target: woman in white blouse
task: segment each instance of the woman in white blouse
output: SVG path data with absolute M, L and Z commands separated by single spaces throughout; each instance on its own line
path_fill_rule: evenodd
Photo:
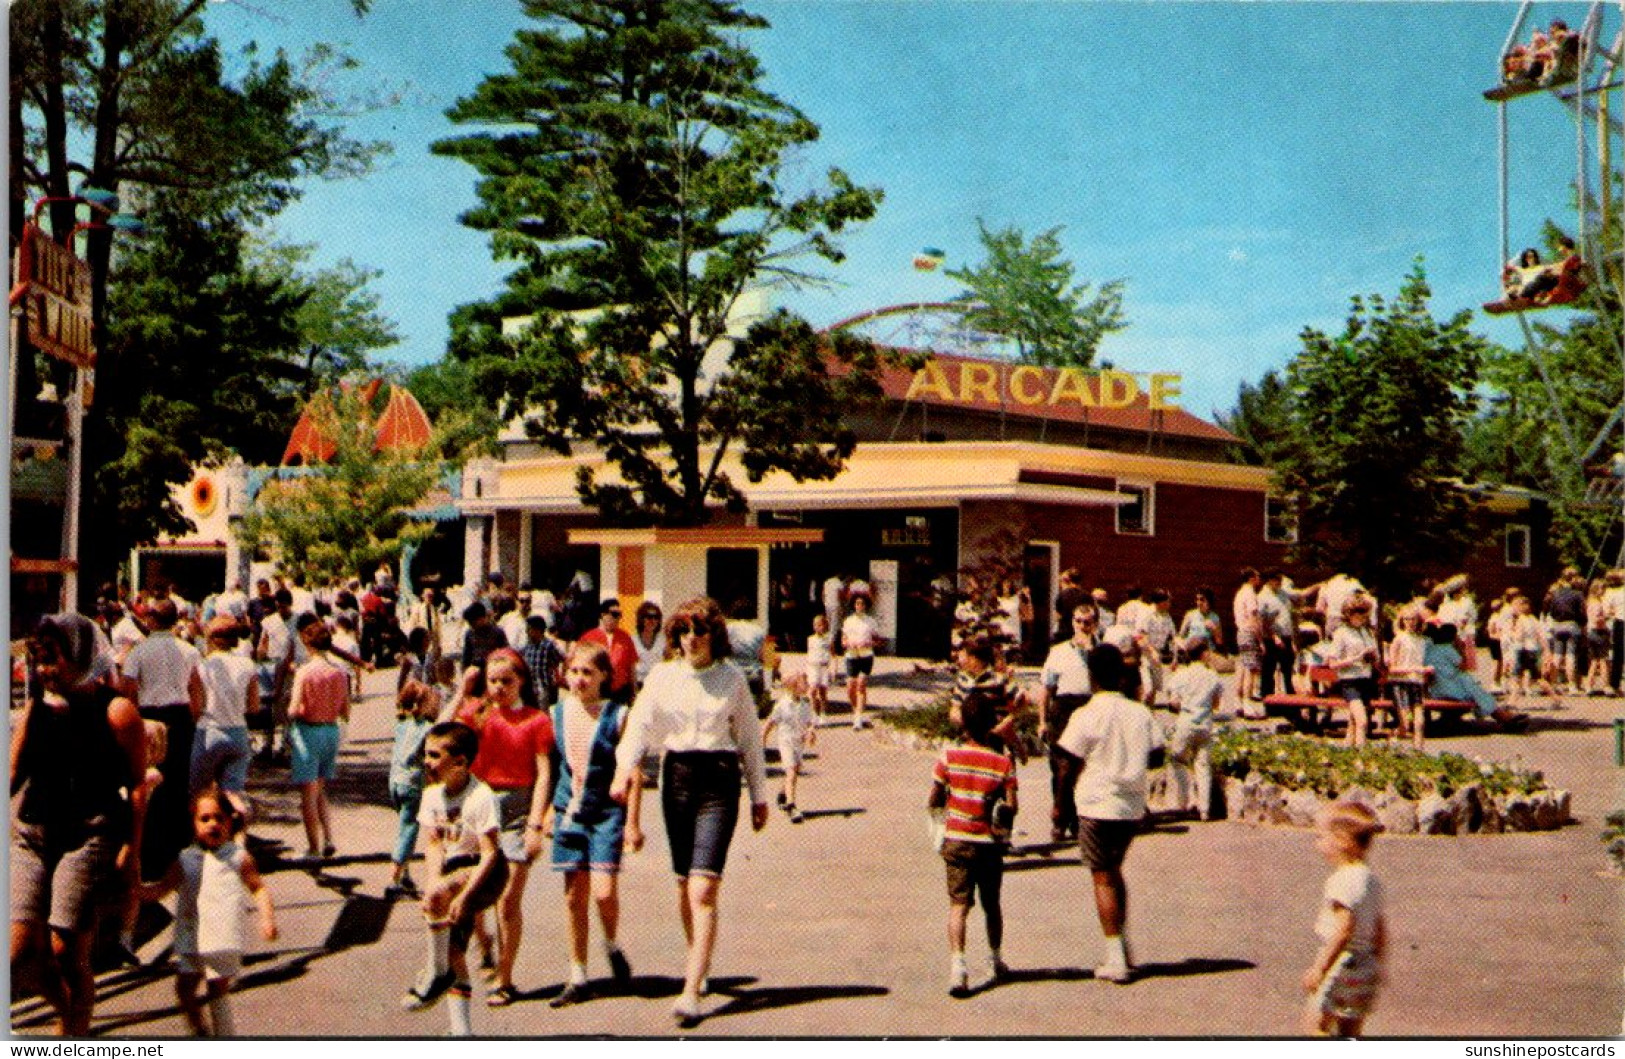
M 768 819 L 766 771 L 757 712 L 742 672 L 731 662 L 725 617 L 715 601 L 703 597 L 682 605 L 673 615 L 667 627 L 667 641 L 676 646 L 677 656 L 654 667 L 633 705 L 618 751 L 612 797 L 623 804 L 629 795 L 633 774 L 648 749 L 662 750 L 660 796 L 687 945 L 684 989 L 673 1010 L 680 1026 L 688 1029 L 701 1021 L 700 992 L 709 969 L 717 928 L 717 901 L 728 850 L 738 817 L 741 769 L 750 792 L 752 828 L 760 830 Z

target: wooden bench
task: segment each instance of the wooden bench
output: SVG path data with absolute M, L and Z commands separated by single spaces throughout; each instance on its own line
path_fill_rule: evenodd
M 1307 694 L 1275 694 L 1264 698 L 1263 703 L 1267 716 L 1286 718 L 1299 731 L 1311 734 L 1319 734 L 1324 726 L 1321 721 L 1322 713 L 1346 712 L 1348 704 L 1342 697 Z M 1432 718 L 1451 723 L 1458 722 L 1474 712 L 1474 703 L 1469 700 L 1439 699 L 1423 699 L 1422 707 L 1428 716 L 1426 730 L 1433 730 Z M 1392 715 L 1395 709 L 1392 700 L 1384 697 L 1373 700 L 1371 711 L 1373 716 L 1385 712 Z

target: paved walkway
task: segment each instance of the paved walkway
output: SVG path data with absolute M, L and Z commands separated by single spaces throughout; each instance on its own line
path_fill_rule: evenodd
M 1325 869 L 1305 831 L 1221 822 L 1162 826 L 1136 841 L 1127 861 L 1131 939 L 1144 976 L 1125 988 L 1090 979 L 1101 948 L 1087 879 L 1073 849 L 1015 856 L 1005 881 L 1006 954 L 1014 979 L 960 1001 L 948 997 L 942 868 L 926 841 L 922 811 L 933 755 L 842 726 L 825 729 L 802 786 L 806 823 L 794 827 L 778 812 L 760 835 L 743 826 L 734 844 L 723 899 L 716 985 L 697 1036 L 855 1035 L 1272 1036 L 1296 1034 L 1300 975 L 1315 950 L 1311 926 Z M 1378 837 L 1373 861 L 1390 894 L 1391 979 L 1367 1028 L 1372 1035 L 1573 1037 L 1620 1032 L 1625 882 L 1602 875 L 1601 817 L 1622 802 L 1611 725 L 1619 700 L 1575 699 L 1540 713 L 1527 736 L 1465 736 L 1436 741 L 1436 747 L 1533 765 L 1573 793 L 1577 823 L 1554 833 L 1459 837 Z M 423 959 L 424 933 L 414 905 L 382 898 L 395 822 L 385 797 L 393 673 L 371 676 L 343 752 L 337 796 L 338 859 L 316 871 L 277 860 L 266 867 L 284 937 L 252 955 L 237 998 L 237 1023 L 245 1034 L 436 1037 L 445 1030 L 445 1012 L 402 1013 L 396 1002 Z M 545 868 L 533 877 L 526 901 L 526 937 L 515 977 L 526 998 L 508 1009 L 487 1011 L 476 995 L 475 1027 L 479 1035 L 667 1035 L 683 954 L 657 801 L 651 796 L 645 815 L 651 840 L 623 875 L 623 941 L 636 973 L 631 990 L 558 1011 L 546 1006 L 566 967 L 561 886 Z M 95 1027 L 106 1035 L 182 1035 L 169 975 L 143 968 L 104 975 Z M 264 811 L 256 833 L 288 850 L 303 848 L 295 797 L 272 775 L 259 775 L 255 794 Z M 883 708 L 919 700 L 944 678 L 918 676 L 907 662 L 882 660 L 874 700 Z M 1047 774 L 1037 762 L 1023 767 L 1019 844 L 1047 835 Z M 13 1007 L 14 1029 L 40 1033 L 45 1020 L 37 1000 Z M 972 968 L 986 964 L 980 922 L 972 920 Z M 608 976 L 595 938 L 591 974 Z M 142 949 L 149 960 L 163 952 L 166 933 Z

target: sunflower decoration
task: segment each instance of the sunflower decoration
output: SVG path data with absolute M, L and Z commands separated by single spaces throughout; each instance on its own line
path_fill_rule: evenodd
M 200 476 L 193 483 L 191 489 L 191 502 L 199 516 L 206 518 L 212 515 L 217 503 L 217 491 L 211 478 L 207 476 Z

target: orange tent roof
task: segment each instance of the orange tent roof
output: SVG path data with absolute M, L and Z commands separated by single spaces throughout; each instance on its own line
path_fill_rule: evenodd
M 331 414 L 331 400 L 323 393 L 317 393 L 307 404 L 293 430 L 281 459 L 282 465 L 324 463 L 336 453 L 336 443 L 322 433 L 315 424 L 314 412 Z
M 391 384 L 389 399 L 383 412 L 377 420 L 375 451 L 401 450 L 414 451 L 424 448 L 430 441 L 433 431 L 428 417 L 415 397 L 407 389 Z
M 425 447 L 432 438 L 432 425 L 418 401 L 407 389 L 391 384 L 389 400 L 374 424 L 375 451 L 414 451 Z M 337 452 L 337 444 L 316 426 L 319 419 L 333 414 L 332 401 L 326 393 L 316 393 L 307 404 L 293 430 L 281 460 L 282 465 L 326 463 Z M 383 381 L 374 379 L 359 391 L 362 405 L 369 408 Z M 349 384 L 341 384 L 347 393 L 351 390 Z

